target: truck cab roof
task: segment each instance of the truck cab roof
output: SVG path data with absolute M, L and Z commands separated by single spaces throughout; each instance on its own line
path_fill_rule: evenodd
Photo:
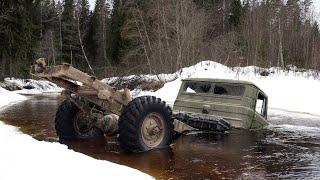
M 258 86 L 251 82 L 242 80 L 228 79 L 211 78 L 185 78 L 187 79 L 182 79 L 182 81 L 186 81 L 203 82 L 208 82 L 223 83 L 234 84 L 238 84 L 249 85 L 254 87 L 261 91 L 265 96 L 267 96 Z

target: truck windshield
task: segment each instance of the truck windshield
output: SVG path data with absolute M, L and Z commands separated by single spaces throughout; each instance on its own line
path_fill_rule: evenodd
M 222 95 L 237 96 L 243 96 L 245 89 L 246 88 L 242 85 L 225 84 L 221 83 L 216 83 L 213 91 L 214 91 L 213 93 L 218 95 Z
M 191 93 L 209 93 L 211 89 L 211 83 L 201 82 L 186 82 L 184 88 L 184 92 Z
M 184 92 L 189 93 L 205 93 L 218 95 L 237 96 L 243 96 L 243 95 L 245 91 L 245 87 L 242 85 L 231 84 L 221 83 L 201 82 L 186 82 L 184 85 Z
M 267 113 L 266 115 L 267 112 L 266 109 L 266 105 L 267 101 L 265 96 L 261 93 L 259 92 L 256 104 L 256 112 L 260 114 L 261 116 L 266 117 Z

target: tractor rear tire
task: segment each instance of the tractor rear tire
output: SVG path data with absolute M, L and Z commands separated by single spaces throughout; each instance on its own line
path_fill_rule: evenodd
M 60 105 L 56 113 L 55 120 L 55 125 L 56 133 L 58 136 L 60 140 L 66 140 L 83 139 L 104 136 L 103 132 L 96 128 L 92 129 L 89 133 L 78 133 L 80 132 L 76 130 L 76 125 L 75 123 L 76 119 L 81 112 L 78 107 L 69 100 L 64 100 Z
M 164 148 L 169 146 L 172 142 L 173 136 L 173 122 L 171 118 L 172 112 L 171 108 L 163 101 L 159 98 L 151 96 L 141 96 L 143 97 L 138 97 L 128 103 L 119 119 L 119 138 L 120 146 L 125 150 L 131 152 L 145 152 L 154 149 Z

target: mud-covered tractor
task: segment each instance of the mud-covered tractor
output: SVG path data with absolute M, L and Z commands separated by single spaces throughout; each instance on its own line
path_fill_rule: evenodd
M 66 98 L 61 104 L 56 112 L 55 123 L 56 132 L 60 139 L 68 140 L 82 138 L 89 138 L 101 136 L 109 136 L 118 135 L 120 144 L 123 149 L 133 152 L 141 152 L 148 151 L 152 149 L 167 147 L 172 143 L 174 131 L 181 133 L 186 131 L 195 130 L 198 126 L 208 130 L 225 131 L 230 127 L 221 119 L 210 121 L 203 119 L 203 121 L 183 113 L 173 114 L 171 108 L 163 101 L 159 98 L 151 96 L 143 96 L 133 99 L 128 89 L 118 90 L 79 70 L 68 64 L 64 64 L 55 66 L 46 66 L 44 59 L 38 59 L 35 64 L 31 67 L 31 74 L 55 83 L 65 89 L 62 93 Z

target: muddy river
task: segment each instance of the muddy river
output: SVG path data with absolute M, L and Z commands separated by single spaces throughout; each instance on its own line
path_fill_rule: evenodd
M 64 142 L 69 148 L 95 158 L 98 159 L 106 160 L 125 165 L 138 169 L 159 179 L 277 179 L 320 179 L 320 117 L 304 114 L 283 112 L 272 110 L 269 116 L 269 119 L 272 125 L 262 131 L 231 130 L 228 135 L 223 135 L 203 133 L 194 133 L 186 136 L 182 136 L 175 140 L 171 148 L 146 153 L 134 154 L 129 154 L 122 151 L 116 138 L 106 138 L 68 142 Z M 47 96 L 30 96 L 27 101 L 11 106 L 0 113 L 0 120 L 6 123 L 20 128 L 22 132 L 30 135 L 36 139 L 47 141 L 57 141 L 54 128 L 54 118 L 55 112 L 59 104 L 62 100 L 59 96 L 49 95 Z

